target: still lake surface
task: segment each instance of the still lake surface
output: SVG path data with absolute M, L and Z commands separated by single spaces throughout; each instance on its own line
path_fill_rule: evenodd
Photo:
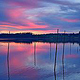
M 80 49 L 79 44 L 75 43 L 74 44 L 70 43 L 46 43 L 38 42 L 34 42 L 30 44 L 26 43 L 16 43 L 12 42 L 10 43 L 4 42 L 0 42 L 0 80 L 80 80 Z

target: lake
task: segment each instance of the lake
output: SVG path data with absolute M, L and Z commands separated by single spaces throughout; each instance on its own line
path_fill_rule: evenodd
M 23 43 L 7 42 L 0 42 L 0 80 L 80 80 L 80 48 L 79 44 L 75 43 L 74 44 L 72 43 L 50 43 L 36 42 L 30 43 L 32 44 L 27 43 Z

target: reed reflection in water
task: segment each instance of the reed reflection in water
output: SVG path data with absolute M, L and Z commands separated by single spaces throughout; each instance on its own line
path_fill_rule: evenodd
M 7 74 L 8 72 L 8 80 L 10 80 L 10 73 L 9 66 L 10 68 L 9 63 L 9 51 L 10 47 L 9 49 L 9 44 L 8 42 L 8 46 L 7 57 L 7 65 L 8 69 L 7 67 L 8 71 Z
M 57 42 L 56 45 L 55 57 L 54 60 L 55 58 L 54 63 L 54 76 L 55 80 L 56 80 L 56 64 L 57 60 L 56 62 L 57 58 Z
M 36 67 L 36 42 L 34 42 L 34 64 Z
M 63 73 L 63 80 L 64 80 L 64 53 L 65 49 L 64 51 L 65 47 L 65 43 L 63 43 L 63 52 L 62 57 L 62 61 Z

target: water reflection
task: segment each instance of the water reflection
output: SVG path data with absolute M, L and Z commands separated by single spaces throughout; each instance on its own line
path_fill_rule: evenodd
M 63 68 L 62 67 L 63 71 L 63 80 L 64 80 L 64 55 L 65 43 L 63 43 L 63 49 L 62 60 L 62 66 Z
M 51 42 L 50 44 L 50 61 L 51 59 Z
M 36 67 L 36 42 L 34 42 L 34 64 Z
M 56 68 L 57 56 L 57 42 L 56 44 L 56 48 L 55 53 L 54 64 L 54 79 L 56 80 Z
M 65 47 L 65 43 L 64 43 L 63 44 L 63 50 L 62 59 L 62 63 L 63 75 L 63 80 L 64 80 L 64 55 L 65 49 L 64 51 Z M 64 42 L 65 42 L 65 36 L 64 37 Z M 64 33 L 65 34 L 65 30 Z
M 71 53 L 71 42 L 70 44 L 70 55 Z
M 78 50 L 79 50 L 77 46 L 77 52 L 78 54 Z
M 8 46 L 7 50 L 8 48 L 7 55 L 7 63 L 8 75 L 8 80 L 10 80 L 10 75 L 9 64 L 9 44 L 8 42 Z
M 79 45 L 77 44 L 72 45 L 71 43 L 43 43 L 37 42 L 37 43 L 35 42 L 31 44 L 27 44 L 11 43 L 7 42 L 9 43 L 2 43 L 0 44 L 4 46 L 0 46 L 0 72 L 1 70 L 0 76 L 0 80 L 65 80 L 69 79 L 70 80 L 74 80 L 76 76 L 77 80 L 79 80 L 80 79 L 79 76 L 77 76 L 80 71 L 80 62 Z M 7 55 L 7 63 L 6 67 L 4 64 L 6 63 L 6 58 L 5 58 Z M 5 77 L 4 73 L 6 73 L 6 71 L 7 69 L 7 73 Z M 6 56 L 6 52 L 7 50 L 7 54 Z M 74 74 L 75 76 L 75 77 L 73 76 Z M 8 78 L 6 78 L 7 75 Z M 27 50 L 26 48 L 27 46 Z M 1 58 L 2 56 L 2 60 Z M 78 74 L 77 72 L 78 70 Z M 76 54 L 77 53 L 79 54 Z

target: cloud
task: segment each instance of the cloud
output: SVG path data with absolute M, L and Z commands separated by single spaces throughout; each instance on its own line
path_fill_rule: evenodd
M 70 22 L 74 23 L 72 22 L 79 22 L 80 20 L 78 19 L 71 19 L 63 18 L 59 18 L 63 21 Z
M 36 0 L 35 2 L 32 0 L 3 0 L 5 1 L 1 0 L 0 1 L 0 21 L 3 22 L 10 23 L 8 24 L 2 24 L 0 23 L 1 28 L 0 29 L 4 31 L 4 29 L 7 30 L 11 30 L 11 31 L 15 30 L 15 31 L 19 30 L 18 31 L 22 29 L 22 30 L 26 29 L 24 30 L 45 30 L 43 31 L 47 30 L 51 30 L 51 29 L 53 30 L 57 28 L 61 29 L 61 30 L 70 28 L 73 32 L 74 27 L 77 32 L 79 29 L 79 24 L 80 26 L 79 19 L 80 21 L 79 17 L 80 15 L 79 1 L 65 0 L 67 1 L 61 0 Z M 74 21 L 75 23 L 75 24 L 73 23 Z

